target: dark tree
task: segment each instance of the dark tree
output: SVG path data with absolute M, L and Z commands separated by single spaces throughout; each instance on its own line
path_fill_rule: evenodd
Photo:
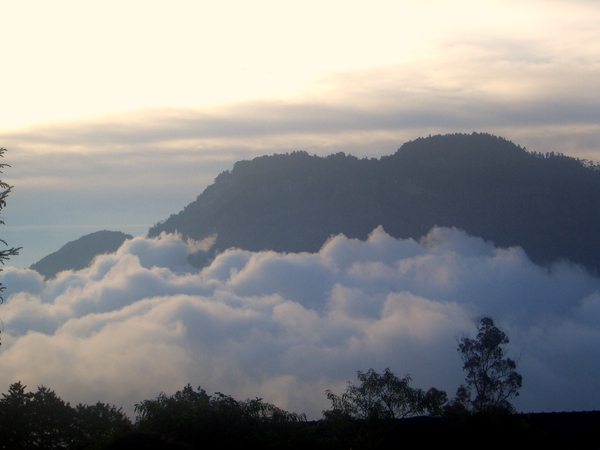
M 6 205 L 6 199 L 13 188 L 5 182 L 0 179 L 0 212 Z M 15 247 L 3 250 L 0 250 L 0 262 L 3 266 L 5 262 L 12 256 L 16 256 L 21 248 L 13 248 Z M 2 295 L 2 291 L 6 290 L 4 286 L 0 282 L 0 304 L 3 300 Z M 0 157 L 3 157 L 6 149 L 0 147 Z M 9 165 L 0 163 L 0 169 L 5 167 L 10 167 Z M 9 245 L 4 240 L 0 239 L 0 242 L 7 246 Z M 0 224 L 4 224 L 4 221 L 0 219 Z
M 132 426 L 131 422 L 121 408 L 100 402 L 93 405 L 79 404 L 74 408 L 74 447 L 82 448 L 93 443 L 100 443 L 109 441 L 113 438 L 131 430 Z
M 7 393 L 3 393 L 0 402 L 0 440 L 5 448 L 18 449 L 23 449 L 32 448 L 33 441 L 32 430 L 32 420 L 30 412 L 33 392 L 26 392 L 26 386 L 19 382 L 10 385 Z
M 172 395 L 161 394 L 155 399 L 143 401 L 135 405 L 136 417 L 136 430 L 145 433 L 157 433 L 161 436 L 166 436 L 196 448 L 290 448 L 283 444 L 287 439 L 300 442 L 305 438 L 302 434 L 305 428 L 299 429 L 298 425 L 302 426 L 306 421 L 306 415 L 286 411 L 258 398 L 239 401 L 230 396 L 218 392 L 213 395 L 207 394 L 205 390 L 199 387 L 195 391 L 189 383 L 184 389 Z
M 61 399 L 54 391 L 44 386 L 40 386 L 31 398 L 29 413 L 29 419 L 32 427 L 31 434 L 32 439 L 31 448 L 46 449 L 55 449 L 70 448 L 74 429 L 74 411 L 70 404 Z
M 326 393 L 327 397 L 332 403 L 332 410 L 323 412 L 326 418 L 332 418 L 339 415 L 355 419 L 384 420 L 396 419 L 418 415 L 426 413 L 437 414 L 441 411 L 447 397 L 445 392 L 432 388 L 426 393 L 421 390 L 410 386 L 411 379 L 409 375 L 399 379 L 388 367 L 380 374 L 371 368 L 366 372 L 358 371 L 357 375 L 360 385 L 355 385 L 349 382 L 345 393 L 339 396 L 327 389 Z
M 482 317 L 476 321 L 477 336 L 474 340 L 464 336 L 460 341 L 458 348 L 463 364 L 463 369 L 466 373 L 466 385 L 461 385 L 458 390 L 455 402 L 476 413 L 489 412 L 513 412 L 514 408 L 508 399 L 518 396 L 522 383 L 522 376 L 516 372 L 516 361 L 506 356 L 505 345 L 509 343 L 509 339 L 507 335 L 495 326 L 493 320 L 488 317 Z
M 73 411 L 69 404 L 60 399 L 53 391 L 41 385 L 35 393 L 26 391 L 26 386 L 19 382 L 10 385 L 7 395 L 3 393 L 0 402 L 0 441 L 2 448 L 19 449 L 51 449 L 69 448 L 73 420 Z
M 19 382 L 10 385 L 7 393 L 3 393 L 0 399 L 0 449 L 56 449 L 79 448 L 97 448 L 116 436 L 132 428 L 130 421 L 120 408 L 100 403 L 91 406 L 79 404 L 74 408 L 60 398 L 54 391 L 43 386 L 38 387 L 37 392 L 26 392 L 26 386 Z

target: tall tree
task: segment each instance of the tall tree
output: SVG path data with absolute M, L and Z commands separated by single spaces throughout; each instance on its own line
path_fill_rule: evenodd
M 30 412 L 33 396 L 33 392 L 26 392 L 26 386 L 19 382 L 10 385 L 7 393 L 3 393 L 0 399 L 0 442 L 2 442 L 3 448 L 20 449 L 27 449 L 32 447 L 33 440 L 32 433 L 32 421 Z
M 522 383 L 522 376 L 516 372 L 516 361 L 507 357 L 505 347 L 509 342 L 508 336 L 496 326 L 490 317 L 483 317 L 476 320 L 477 335 L 475 339 L 464 337 L 460 339 L 458 351 L 463 362 L 463 369 L 466 373 L 466 385 L 461 385 L 457 392 L 457 401 L 475 413 L 504 411 L 511 413 L 514 409 L 509 399 L 518 396 Z

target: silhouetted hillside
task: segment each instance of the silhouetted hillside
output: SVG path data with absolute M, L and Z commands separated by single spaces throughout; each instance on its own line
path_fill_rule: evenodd
M 149 237 L 176 230 L 185 236 L 200 240 L 216 233 L 215 251 L 236 247 L 255 251 L 268 249 L 288 252 L 317 251 L 331 235 L 342 233 L 349 237 L 363 239 L 380 224 L 394 237 L 418 239 L 434 226 L 457 227 L 501 246 L 521 245 L 534 261 L 543 262 L 567 259 L 597 270 L 600 266 L 600 235 L 596 232 L 600 218 L 600 170 L 594 164 L 558 154 L 531 153 L 507 140 L 487 134 L 474 133 L 427 137 L 406 143 L 395 154 L 377 159 L 361 159 L 340 153 L 326 157 L 311 156 L 305 152 L 258 157 L 250 161 L 237 161 L 231 171 L 225 171 L 191 204 L 149 230 Z
M 46 278 L 53 278 L 58 273 L 65 270 L 79 270 L 89 266 L 92 261 L 97 255 L 115 252 L 123 243 L 127 239 L 131 239 L 133 236 L 116 231 L 107 231 L 105 230 L 86 235 L 74 241 L 67 243 L 59 250 L 45 257 L 30 266 L 31 269 L 35 270 Z

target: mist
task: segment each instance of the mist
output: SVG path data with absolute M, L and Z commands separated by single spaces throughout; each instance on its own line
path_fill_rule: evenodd
M 579 267 L 564 262 L 547 268 L 533 264 L 520 248 L 500 248 L 457 229 L 435 228 L 419 241 L 391 238 L 380 226 L 364 241 L 332 236 L 317 253 L 250 252 L 232 248 L 219 254 L 210 265 L 198 270 L 187 264 L 187 255 L 197 250 L 199 245 L 165 233 L 156 239 L 138 237 L 126 242 L 116 253 L 97 257 L 88 269 L 64 272 L 48 282 L 32 270 L 7 267 L 2 275 L 6 301 L 0 309 L 2 321 L 2 380 L 0 387 L 4 393 L 10 383 L 20 381 L 32 388 L 43 384 L 71 403 L 107 402 L 123 407 L 132 417 L 134 404 L 163 392 L 172 393 L 189 383 L 212 392 L 219 391 L 241 399 L 258 397 L 289 410 L 303 413 L 316 420 L 328 406 L 325 389 L 341 393 L 359 370 L 390 368 L 397 375 L 411 374 L 414 387 L 445 389 L 451 397 L 464 378 L 456 348 L 459 337 L 475 333 L 473 318 L 488 315 L 510 336 L 509 355 L 518 360 L 518 370 L 523 376 L 523 388 L 514 403 L 519 412 L 595 410 L 600 401 L 597 385 L 600 369 L 600 280 Z

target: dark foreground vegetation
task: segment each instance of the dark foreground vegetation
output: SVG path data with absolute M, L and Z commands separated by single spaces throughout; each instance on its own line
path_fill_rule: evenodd
M 431 448 L 439 444 L 456 444 L 463 448 L 598 448 L 599 440 L 600 413 L 514 414 L 504 411 L 481 413 L 445 409 L 440 416 L 414 416 L 402 419 L 387 417 L 361 419 L 342 414 L 326 414 L 320 421 L 306 421 L 302 415 L 284 411 L 259 399 L 238 401 L 224 394 L 207 395 L 202 389 L 195 390 L 189 385 L 172 395 L 162 395 L 138 404 L 136 421 L 132 422 L 120 409 L 104 404 L 70 406 L 49 389 L 41 387 L 35 392 L 26 392 L 25 386 L 15 383 L 0 401 L 0 448 L 7 449 L 240 449 L 254 448 L 269 449 L 365 449 Z
M 388 369 L 380 373 L 372 369 L 357 373 L 357 383 L 348 382 L 346 391 L 339 395 L 329 390 L 324 393 L 332 404 L 319 421 L 307 421 L 306 415 L 286 411 L 259 398 L 240 400 L 219 392 L 209 396 L 205 390 L 188 385 L 171 395 L 162 393 L 153 399 L 143 400 L 135 406 L 136 417 L 134 422 L 119 408 L 102 403 L 72 406 L 58 397 L 54 391 L 42 386 L 32 393 L 20 382 L 12 384 L 0 400 L 0 448 L 7 449 L 246 449 L 322 449 L 326 450 L 363 449 L 429 448 L 436 445 L 456 445 L 462 448 L 553 447 L 560 445 L 570 448 L 597 448 L 600 413 L 559 414 L 516 414 L 509 400 L 518 395 L 522 380 L 516 369 L 516 362 L 505 355 L 504 347 L 509 338 L 487 316 L 476 320 L 476 338 L 462 337 L 458 349 L 466 375 L 465 383 L 458 388 L 454 399 L 450 400 L 445 392 L 432 387 L 426 391 L 410 386 L 410 376 L 398 377 Z

